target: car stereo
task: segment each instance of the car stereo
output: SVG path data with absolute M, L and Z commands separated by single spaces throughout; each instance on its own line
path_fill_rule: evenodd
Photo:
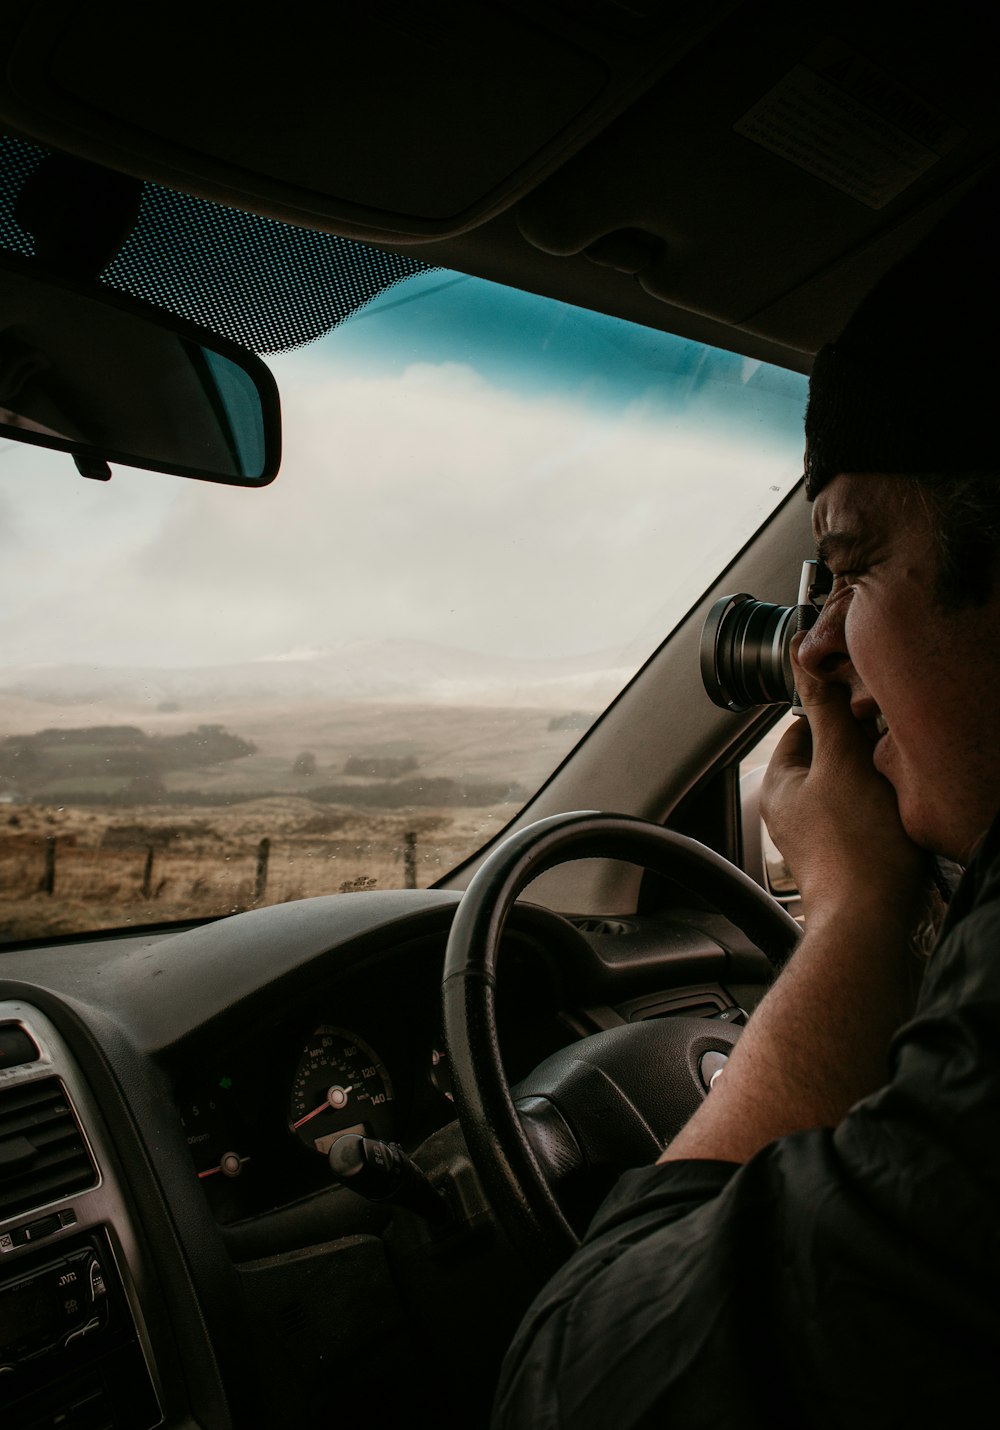
M 89 1242 L 67 1253 L 49 1259 L 40 1265 L 0 1280 L 0 1374 L 11 1374 L 8 1369 L 49 1354 L 57 1353 L 86 1337 L 98 1334 L 107 1327 L 109 1314 L 106 1273 L 96 1245 Z
M 0 1424 L 7 1430 L 65 1423 L 85 1429 L 112 1424 L 124 1430 L 145 1430 L 161 1421 L 160 1411 L 108 1239 L 96 1229 L 47 1252 L 21 1259 L 0 1275 Z

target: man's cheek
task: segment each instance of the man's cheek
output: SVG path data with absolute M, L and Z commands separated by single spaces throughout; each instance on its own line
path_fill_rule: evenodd
M 867 686 L 869 677 L 873 674 L 871 623 L 866 619 L 864 611 L 856 607 L 853 599 L 845 616 L 843 628 L 844 644 L 853 665 Z

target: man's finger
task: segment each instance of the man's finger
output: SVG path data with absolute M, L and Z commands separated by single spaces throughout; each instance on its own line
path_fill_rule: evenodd
M 864 728 L 851 711 L 852 690 L 847 680 L 818 678 L 812 675 L 798 662 L 797 654 L 807 633 L 798 633 L 792 638 L 791 647 L 792 668 L 798 694 L 806 718 L 796 723 L 809 725 L 813 745 L 824 750 L 835 760 L 841 758 L 856 760 L 860 757 L 869 763 L 871 746 Z
M 772 762 L 776 768 L 784 766 L 798 766 L 808 768 L 811 763 L 813 746 L 812 735 L 808 720 L 799 718 L 795 720 L 783 734 L 776 746 L 772 755 Z
M 798 662 L 798 652 L 808 632 L 798 632 L 792 638 L 790 649 L 795 687 L 802 705 L 809 715 L 810 720 L 814 723 L 817 718 L 821 719 L 826 709 L 831 709 L 841 723 L 844 714 L 850 715 L 850 690 L 847 684 L 838 680 L 816 678 Z

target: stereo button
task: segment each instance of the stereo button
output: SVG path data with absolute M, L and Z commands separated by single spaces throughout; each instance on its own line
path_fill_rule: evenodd
M 82 1326 L 68 1334 L 63 1343 L 64 1347 L 68 1347 L 73 1343 L 81 1339 L 91 1333 L 100 1329 L 100 1323 L 99 1318 L 95 1316 Z
M 95 1256 L 90 1262 L 89 1273 L 91 1300 L 95 1302 L 107 1294 L 102 1268 L 98 1260 Z

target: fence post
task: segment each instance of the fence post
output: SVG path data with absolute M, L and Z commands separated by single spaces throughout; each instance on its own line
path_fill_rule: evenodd
M 270 842 L 269 838 L 265 837 L 260 840 L 257 853 L 256 874 L 254 896 L 254 903 L 258 904 L 264 899 L 267 883 Z
M 40 886 L 41 892 L 50 895 L 54 895 L 56 871 L 56 836 L 49 835 L 46 840 L 44 871 Z
M 147 899 L 151 896 L 153 867 L 154 863 L 154 845 L 149 845 L 147 849 L 144 868 L 141 890 L 142 897 Z
M 416 869 L 416 833 L 411 831 L 404 834 L 403 864 L 404 868 L 404 888 L 413 889 L 417 888 Z

